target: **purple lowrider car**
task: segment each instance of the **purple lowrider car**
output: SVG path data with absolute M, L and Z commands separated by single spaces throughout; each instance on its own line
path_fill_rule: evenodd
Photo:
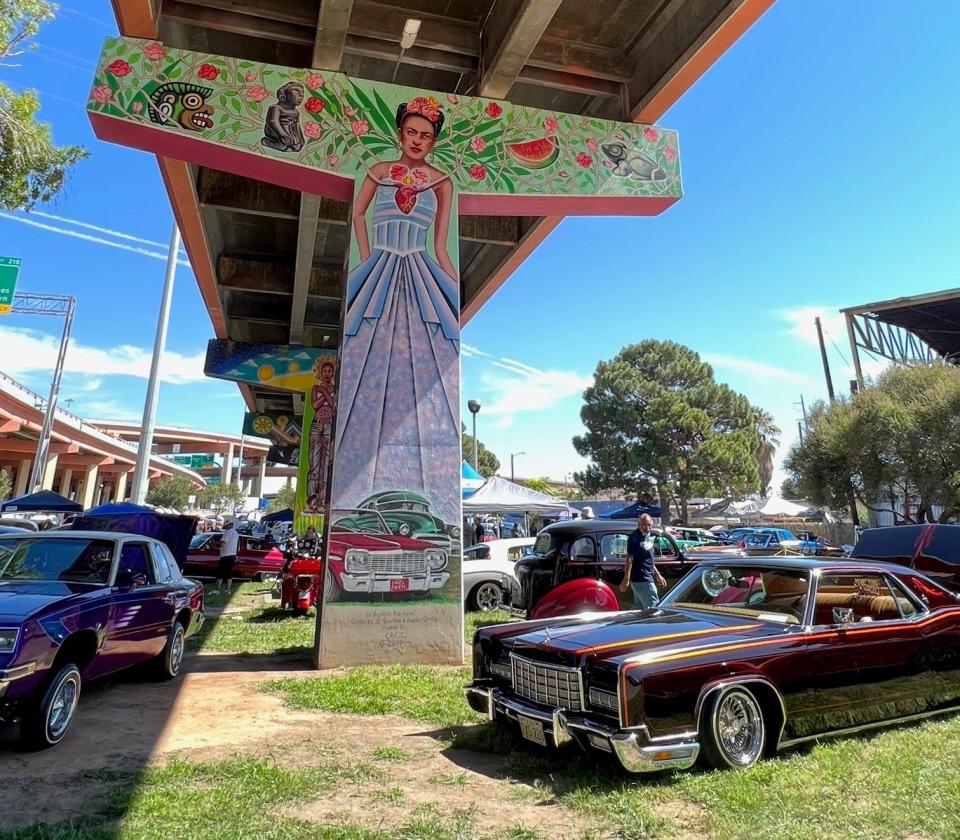
M 159 679 L 173 679 L 181 669 L 185 639 L 200 627 L 204 619 L 202 585 L 183 577 L 166 543 L 136 534 L 89 531 L 49 531 L 0 537 L 0 720 L 20 720 L 21 738 L 32 749 L 56 745 L 65 736 L 73 720 L 83 682 L 141 663 L 147 663 Z

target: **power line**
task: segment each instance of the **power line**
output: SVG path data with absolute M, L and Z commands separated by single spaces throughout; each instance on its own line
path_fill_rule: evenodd
M 55 53 L 62 56 L 73 60 L 81 64 L 86 65 L 94 69 L 97 67 L 96 63 L 87 58 L 62 50 L 41 42 L 36 42 L 36 46 L 44 50 Z
M 97 18 L 92 17 L 77 10 L 69 6 L 65 6 L 61 4 L 60 9 L 68 13 L 95 23 L 112 31 L 116 31 L 117 28 L 115 23 L 108 23 Z

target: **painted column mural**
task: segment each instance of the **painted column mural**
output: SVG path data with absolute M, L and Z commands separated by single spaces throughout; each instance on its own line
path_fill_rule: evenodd
M 88 107 L 95 130 L 101 138 L 352 203 L 352 234 L 338 362 L 311 349 L 308 382 L 298 382 L 305 397 L 297 516 L 317 515 L 324 509 L 332 456 L 325 589 L 317 659 L 323 666 L 371 662 L 460 662 L 462 650 L 458 213 L 501 215 L 625 214 L 650 215 L 661 212 L 681 197 L 676 133 L 652 127 L 558 113 L 477 98 L 417 90 L 311 70 L 300 70 L 172 49 L 155 42 L 109 38 L 99 64 Z M 207 362 L 210 374 L 247 381 L 266 365 L 274 375 L 280 369 L 256 354 L 240 361 L 235 344 L 219 363 Z M 297 348 L 270 348 L 278 364 L 296 361 Z

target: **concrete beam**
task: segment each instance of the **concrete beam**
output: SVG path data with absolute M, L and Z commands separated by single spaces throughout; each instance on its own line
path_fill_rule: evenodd
M 0 451 L 22 453 L 35 454 L 37 447 L 37 440 L 15 439 L 0 439 Z M 80 444 L 52 441 L 49 446 L 49 451 L 51 454 L 62 455 L 78 453 L 82 450 Z
M 218 280 L 221 286 L 227 289 L 272 294 L 293 295 L 295 283 L 295 266 L 286 263 L 221 256 L 218 261 Z M 342 267 L 325 266 L 311 267 L 308 294 L 314 297 L 326 297 L 339 299 L 343 272 Z
M 25 459 L 20 462 L 17 472 L 13 493 L 14 498 L 26 494 L 30 474 L 32 470 L 32 459 Z
M 23 425 L 17 420 L 8 419 L 0 422 L 0 434 L 11 434 L 19 432 Z
M 87 466 L 96 465 L 97 467 L 111 465 L 115 463 L 115 458 L 111 456 L 107 456 L 100 454 L 72 454 L 70 455 L 60 456 L 60 464 L 69 464 L 71 467 L 76 466 Z
M 309 289 L 311 281 L 321 203 L 320 197 L 309 193 L 301 193 L 297 246 L 290 316 L 289 344 L 302 344 Z M 323 15 L 323 7 L 321 7 L 321 18 Z
M 353 0 L 321 0 L 316 30 L 311 67 L 336 71 L 340 69 L 353 6 Z
M 502 99 L 506 98 L 561 4 L 562 0 L 498 0 L 484 22 L 481 34 L 480 81 L 478 92 L 480 96 Z
M 87 510 L 94 506 L 94 500 L 98 482 L 98 465 L 94 464 L 89 464 L 85 470 L 81 502 L 85 510 Z

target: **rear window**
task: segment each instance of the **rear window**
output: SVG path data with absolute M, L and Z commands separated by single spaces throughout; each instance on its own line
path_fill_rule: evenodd
M 558 542 L 550 532 L 541 532 L 537 537 L 534 547 L 534 553 L 541 555 L 546 555 L 557 548 Z

